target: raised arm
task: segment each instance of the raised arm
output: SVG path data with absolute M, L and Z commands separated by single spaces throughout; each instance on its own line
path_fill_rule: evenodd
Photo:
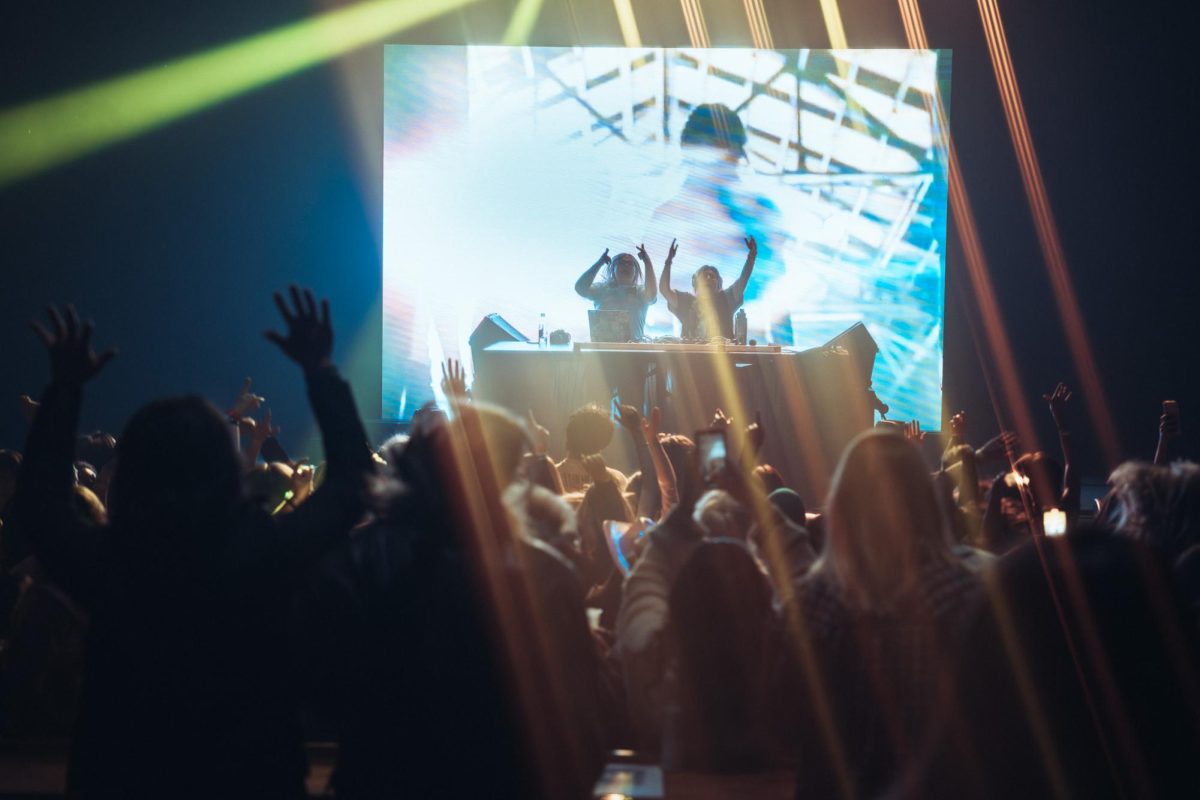
M 730 292 L 735 295 L 739 300 L 743 297 L 754 267 L 757 255 L 757 246 L 755 238 L 752 236 L 745 239 L 744 240 L 748 249 L 747 257 L 741 272 L 738 277 L 729 287 Z
M 673 239 L 668 252 L 660 279 L 659 284 L 659 292 L 666 300 L 669 305 L 674 305 L 676 301 L 676 293 L 671 287 L 671 270 L 674 258 L 678 249 L 677 241 Z
M 82 323 L 72 306 L 67 306 L 64 313 L 49 307 L 50 331 L 35 322 L 32 326 L 47 348 L 51 366 L 51 381 L 43 395 L 29 432 L 6 536 L 10 549 L 26 544 L 56 582 L 63 586 L 77 601 L 88 604 L 93 577 L 101 573 L 101 531 L 83 524 L 71 510 L 75 437 L 84 384 L 98 375 L 117 352 L 111 349 L 97 355 L 91 347 L 92 323 Z
M 368 440 L 348 385 L 339 375 L 331 359 L 333 336 L 327 299 L 321 302 L 319 313 L 312 292 L 292 286 L 290 290 L 293 307 L 289 308 L 278 292 L 274 298 L 288 329 L 286 336 L 272 331 L 265 335 L 303 370 L 309 398 L 323 442 L 327 467 L 324 483 L 294 513 L 277 517 L 275 542 L 282 566 L 302 566 L 331 546 L 342 540 L 364 513 L 366 482 L 373 469 Z
M 611 262 L 608 247 L 597 261 L 584 272 L 577 281 L 575 285 L 575 291 L 582 297 L 586 299 L 593 299 L 592 291 L 592 287 L 601 267 Z
M 655 472 L 660 496 L 660 505 L 658 519 L 665 518 L 670 510 L 679 503 L 679 498 L 677 477 L 658 435 L 661 418 L 660 408 L 654 407 L 649 416 L 642 420 L 642 431 Z
M 641 432 L 642 422 L 640 413 L 633 405 L 623 404 L 618 407 L 618 422 L 632 437 L 640 472 L 642 476 L 641 489 L 638 496 L 636 512 L 638 516 L 654 517 L 660 505 L 659 490 L 656 469 L 650 455 L 650 451 Z
M 1058 432 L 1063 461 L 1063 488 L 1061 503 L 1063 511 L 1077 511 L 1079 507 L 1080 488 L 1078 475 L 1072 464 L 1073 455 L 1071 434 L 1066 418 L 1067 404 L 1073 393 L 1060 381 L 1051 394 L 1042 396 L 1047 402 Z
M 642 292 L 642 300 L 646 305 L 650 305 L 656 302 L 658 291 L 653 265 L 644 245 L 638 245 L 637 252 L 638 256 L 642 262 L 644 269 L 644 286 Z
M 1172 442 L 1179 437 L 1181 430 L 1181 424 L 1178 405 L 1175 401 L 1167 400 L 1162 403 L 1163 412 L 1160 417 L 1159 436 L 1153 462 L 1155 465 L 1164 466 L 1168 463 Z

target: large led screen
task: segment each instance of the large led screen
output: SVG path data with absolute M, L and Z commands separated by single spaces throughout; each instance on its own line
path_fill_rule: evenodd
M 897 418 L 917 419 L 931 429 L 940 421 L 947 182 L 946 122 L 950 67 L 949 51 L 688 49 L 396 45 L 385 49 L 383 308 L 383 416 L 402 420 L 437 394 L 443 357 L 471 360 L 467 340 L 482 317 L 495 311 L 532 338 L 543 312 L 550 327 L 587 340 L 589 303 L 574 293 L 575 281 L 607 248 L 613 256 L 643 244 L 659 273 L 673 238 L 679 242 L 672 275 L 675 289 L 690 289 L 690 275 L 705 264 L 717 267 L 727 285 L 737 277 L 747 257 L 746 237 L 755 237 L 759 257 L 744 295 L 750 338 L 797 349 L 819 346 L 857 322 L 864 323 L 879 346 L 873 386 Z M 646 313 L 645 337 L 678 336 L 681 328 L 662 297 Z M 702 118 L 719 121 L 722 146 L 683 135 Z

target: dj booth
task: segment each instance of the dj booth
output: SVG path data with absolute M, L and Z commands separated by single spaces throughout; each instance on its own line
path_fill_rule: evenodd
M 742 427 L 758 413 L 767 432 L 761 460 L 774 466 L 811 507 L 821 504 L 837 460 L 850 438 L 874 422 L 869 386 L 876 348 L 867 330 L 858 324 L 824 346 L 798 352 L 771 345 L 656 343 L 583 343 L 548 345 L 519 341 L 474 341 L 474 397 L 503 406 L 523 417 L 530 410 L 551 432 L 551 453 L 562 457 L 566 422 L 573 410 L 592 402 L 607 410 L 616 398 L 644 409 L 659 407 L 663 414 L 662 431 L 692 435 L 696 430 L 710 426 L 715 408 L 721 408 Z M 628 435 L 619 430 L 605 456 L 611 465 L 628 473 L 637 468 Z

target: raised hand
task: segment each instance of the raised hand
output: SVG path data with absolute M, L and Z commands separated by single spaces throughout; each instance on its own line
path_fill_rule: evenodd
M 443 378 L 441 384 L 443 392 L 448 399 L 460 401 L 468 399 L 469 395 L 466 382 L 466 374 L 460 360 L 448 359 L 442 365 L 442 372 Z
M 1181 434 L 1181 422 L 1178 403 L 1172 400 L 1167 400 L 1162 403 L 1162 413 L 1160 417 L 1158 442 L 1153 463 L 1157 465 L 1163 465 L 1167 463 L 1173 440 L 1177 439 Z
M 986 443 L 975 452 L 978 459 L 993 458 L 998 458 L 1010 452 L 1015 452 L 1017 448 L 1017 435 L 1010 431 L 1003 431 Z
M 921 443 L 925 440 L 927 433 L 921 430 L 919 421 L 913 420 L 905 424 L 904 429 L 905 438 L 917 444 Z
M 597 484 L 611 480 L 611 476 L 608 472 L 606 463 L 602 456 L 598 454 L 584 456 L 582 463 L 593 484 Z
M 750 256 L 756 256 L 757 252 L 757 245 L 755 237 L 751 236 L 744 239 L 746 245 Z
M 677 252 L 678 248 L 677 240 L 673 239 L 671 244 L 669 248 L 666 260 L 668 263 L 672 262 Z
M 726 414 L 721 408 L 716 408 L 710 427 L 714 428 L 731 426 L 733 421 Z
M 755 412 L 755 418 L 754 422 L 747 426 L 745 433 L 747 441 L 750 447 L 750 452 L 756 455 L 760 452 L 762 447 L 765 442 L 765 430 L 762 424 L 760 412 Z
M 650 259 L 648 254 L 645 248 L 644 244 L 639 244 L 636 249 L 637 256 L 644 262 L 648 262 Z
M 234 403 L 227 412 L 228 417 L 239 419 L 259 409 L 265 401 L 264 397 L 254 394 L 251 390 L 251 377 L 246 377 Z
M 1160 418 L 1159 432 L 1161 437 L 1165 439 L 1174 439 L 1181 435 L 1181 423 L 1178 405 L 1173 401 L 1164 401 L 1163 406 L 1163 412 Z
M 607 247 L 598 260 L 598 263 L 603 263 L 601 264 L 607 265 L 611 264 L 611 259 L 609 255 L 609 249 Z
M 272 413 L 270 409 L 267 409 L 262 416 L 261 420 L 257 421 L 249 433 L 251 440 L 260 444 L 270 438 L 276 436 L 280 433 L 280 427 L 272 425 Z
M 620 425 L 635 434 L 641 429 L 642 423 L 641 415 L 634 406 L 627 404 L 620 404 L 617 410 L 617 420 Z
M 274 300 L 287 326 L 287 335 L 272 331 L 265 332 L 265 337 L 279 347 L 287 357 L 302 367 L 305 372 L 311 372 L 331 364 L 333 337 L 328 300 L 322 298 L 319 311 L 311 290 L 306 289 L 302 291 L 293 284 L 289 289 L 293 308 L 289 308 L 280 292 L 273 293 Z
M 550 433 L 548 429 L 537 421 L 531 408 L 527 415 L 528 422 L 533 445 L 533 452 L 536 454 L 545 454 L 548 450 L 550 437 Z
M 1061 429 L 1064 424 L 1065 413 L 1068 401 L 1071 399 L 1073 393 L 1068 389 L 1064 383 L 1060 381 L 1056 386 L 1052 393 L 1043 395 L 1043 399 L 1048 403 L 1049 409 L 1057 427 Z
M 52 382 L 57 383 L 81 386 L 98 375 L 117 354 L 117 349 L 110 348 L 97 355 L 91 347 L 93 328 L 91 321 L 81 322 L 73 306 L 68 304 L 65 308 L 65 315 L 52 305 L 46 309 L 53 330 L 48 330 L 36 321 L 31 321 L 30 325 L 46 347 L 50 358 Z
M 660 408 L 656 406 L 651 411 L 649 415 L 642 418 L 640 423 L 643 434 L 649 444 L 657 442 L 659 432 L 661 423 L 661 412 Z

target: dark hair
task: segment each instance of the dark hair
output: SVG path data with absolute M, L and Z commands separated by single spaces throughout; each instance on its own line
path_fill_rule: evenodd
M 1059 462 L 1042 452 L 1023 454 L 1014 464 L 1015 470 L 1029 479 L 1029 492 L 1037 511 L 1058 506 L 1063 493 L 1063 467 Z
M 584 456 L 598 453 L 610 444 L 614 431 L 614 425 L 608 414 L 593 403 L 576 410 L 570 415 L 566 428 L 566 447 L 569 455 Z
M 768 496 L 769 503 L 790 521 L 799 526 L 806 526 L 806 507 L 800 495 L 791 489 L 784 487 L 770 492 Z
M 117 445 L 118 464 L 108 496 L 113 524 L 126 534 L 144 537 L 159 534 L 180 534 L 203 547 L 218 547 L 216 541 L 201 545 L 200 536 L 208 539 L 221 532 L 221 523 L 231 519 L 242 498 L 242 462 L 235 449 L 230 427 L 224 416 L 207 401 L 194 395 L 157 400 L 141 408 L 129 421 Z
M 924 564 L 930 561 L 954 564 L 946 518 L 920 452 L 902 434 L 875 427 L 860 434 L 847 446 L 832 479 L 828 502 L 828 523 L 823 554 L 813 570 L 829 570 L 851 605 L 866 611 L 886 610 L 907 591 L 916 587 Z
M 683 749 L 689 766 L 714 770 L 760 768 L 767 751 L 766 742 L 768 645 L 772 623 L 772 595 L 770 585 L 743 542 L 717 537 L 701 542 L 683 564 L 669 592 L 670 629 L 678 661 L 679 690 L 683 714 L 679 734 L 687 743 Z
M 681 146 L 708 146 L 726 150 L 740 158 L 745 156 L 745 146 L 747 142 L 747 135 L 744 126 L 736 112 L 722 104 L 702 104 L 691 110 L 680 137 Z
M 603 522 L 607 520 L 630 522 L 634 521 L 634 513 L 615 483 L 610 480 L 591 485 L 585 494 L 576 512 L 577 527 L 590 573 L 585 575 L 585 579 L 592 584 L 603 582 L 615 566 L 606 539 Z

